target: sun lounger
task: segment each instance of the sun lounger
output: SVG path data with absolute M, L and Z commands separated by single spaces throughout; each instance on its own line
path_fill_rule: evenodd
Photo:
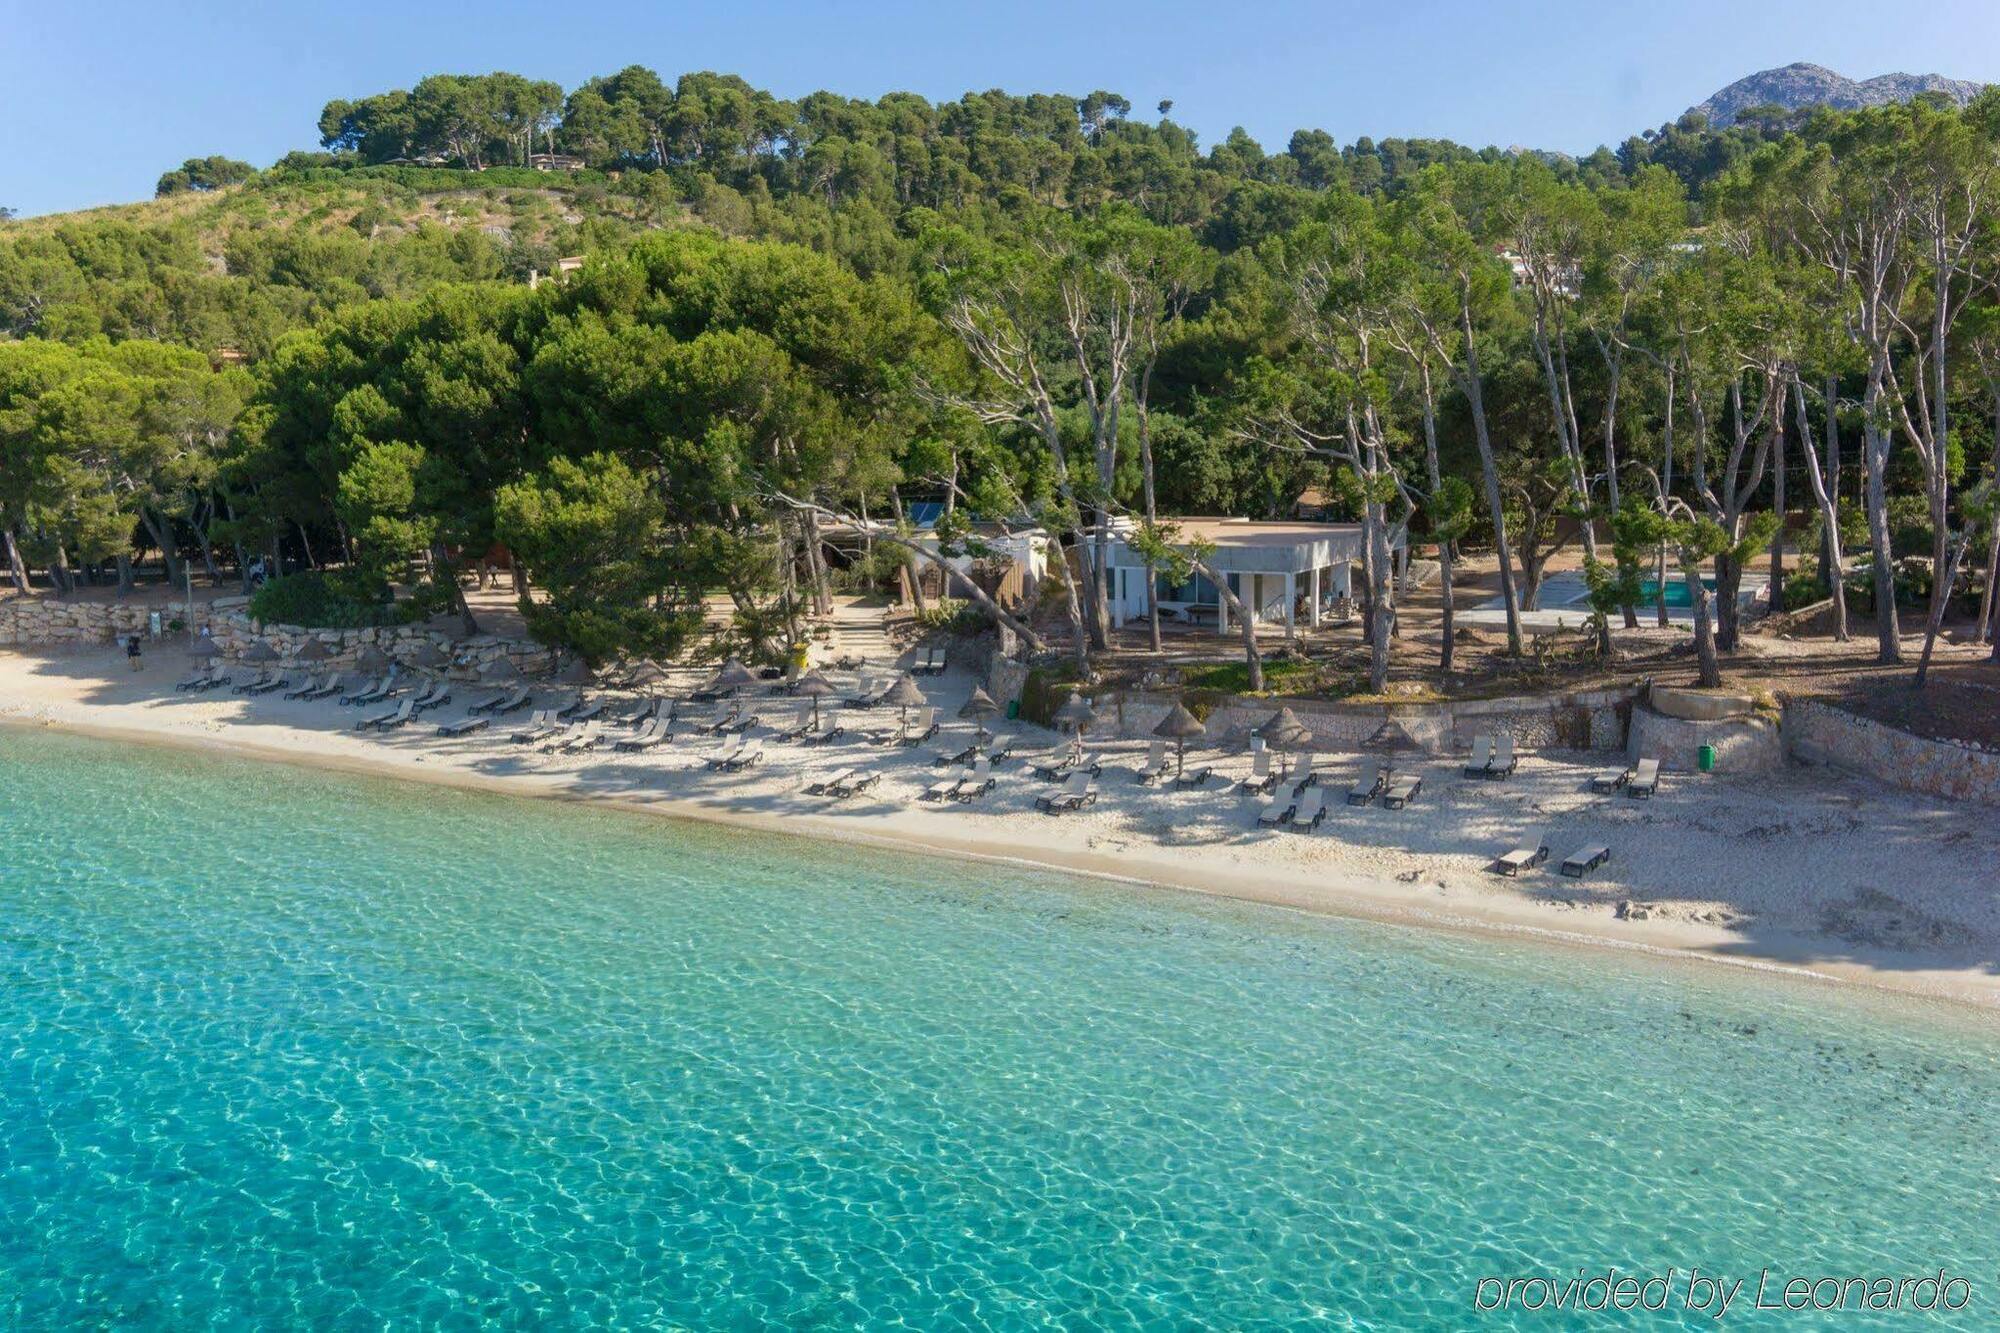
M 1493 755 L 1485 776 L 1497 780 L 1512 775 L 1518 767 L 1518 758 L 1514 751 L 1514 740 L 1511 734 L 1503 732 L 1496 738 Z
M 782 742 L 791 742 L 799 740 L 810 734 L 812 726 L 812 711 L 808 708 L 800 711 L 788 725 L 781 725 L 774 738 Z
M 248 694 L 264 692 L 278 678 L 275 672 L 265 672 L 252 680 L 235 686 L 234 692 L 238 694 Z
M 1494 873 L 1511 877 L 1517 876 L 1521 871 L 1535 868 L 1545 863 L 1551 853 L 1548 845 L 1540 845 L 1532 848 L 1522 847 L 1513 849 L 1496 858 L 1489 869 Z
M 760 723 L 760 715 L 753 714 L 736 714 L 725 720 L 714 729 L 717 734 L 732 734 L 741 735 Z
M 581 701 L 566 714 L 567 720 L 576 723 L 585 723 L 593 721 L 601 717 L 608 706 L 605 701 Z
M 340 697 L 339 702 L 342 706 L 357 705 L 379 701 L 383 696 L 384 681 L 380 676 L 368 681 L 358 689 Z
M 486 713 L 499 717 L 528 706 L 531 702 L 531 691 L 524 687 L 517 687 L 491 696 L 473 705 L 471 711 L 475 713 Z
M 602 726 L 595 723 L 587 723 L 572 728 L 566 732 L 550 738 L 541 747 L 544 752 L 563 753 L 573 753 L 591 750 L 604 738 Z
M 1281 780 L 1279 785 L 1290 788 L 1295 797 L 1310 787 L 1315 780 L 1312 768 L 1312 761 L 1310 755 L 1300 754 L 1292 757 Z
M 1045 794 L 1036 798 L 1036 808 L 1051 814 L 1076 810 L 1095 803 L 1097 792 L 1097 784 L 1091 780 L 1087 772 L 1079 770 L 1071 773 L 1062 790 L 1051 794 Z
M 1626 787 L 1636 775 L 1636 768 L 1629 766 L 1624 769 L 1595 775 L 1591 780 L 1591 789 L 1598 794 L 1615 794 Z
M 930 784 L 920 795 L 920 800 L 937 801 L 948 798 L 955 791 L 962 779 L 958 777 L 952 777 Z
M 935 646 L 926 648 L 923 660 L 919 663 L 913 664 L 910 669 L 911 675 L 941 675 L 947 669 L 942 649 Z
M 632 735 L 617 740 L 612 744 L 613 751 L 630 752 L 639 752 L 653 748 L 670 740 L 669 724 L 665 719 L 654 717 L 643 724 L 639 731 Z
M 553 709 L 540 709 L 533 712 L 528 722 L 520 729 L 510 735 L 509 740 L 517 744 L 537 743 L 551 734 L 562 731 Z
M 489 715 L 469 715 L 456 721 L 439 725 L 436 730 L 436 735 L 448 737 L 458 737 L 487 729 L 492 722 Z
M 277 674 L 266 680 L 258 683 L 246 693 L 254 695 L 262 695 L 286 690 L 291 684 L 290 678 L 282 674 Z
M 176 692 L 202 692 L 214 686 L 219 669 L 213 665 L 202 667 L 186 678 L 175 684 Z
M 969 764 L 978 753 L 980 746 L 975 742 L 954 751 L 940 751 L 933 756 L 933 765 L 960 765 Z
M 1258 748 L 1253 751 L 1253 763 L 1251 773 L 1240 784 L 1243 791 L 1262 794 L 1271 792 L 1278 783 L 1278 774 L 1271 768 L 1271 755 L 1268 749 Z
M 1291 815 L 1290 827 L 1296 830 L 1314 831 L 1325 818 L 1324 789 L 1315 786 L 1306 790 L 1298 799 Z
M 818 795 L 827 794 L 855 775 L 856 770 L 850 766 L 838 770 L 832 774 L 807 784 L 803 789 L 806 794 Z
M 820 746 L 830 743 L 844 734 L 844 728 L 836 724 L 818 732 L 809 732 L 800 738 L 799 744 L 807 746 Z
M 740 750 L 734 755 L 724 760 L 721 766 L 724 770 L 735 771 L 754 766 L 762 762 L 764 755 L 763 742 L 755 741 Z
M 1148 785 L 1156 781 L 1165 774 L 1169 766 L 1165 741 L 1156 740 L 1150 743 L 1146 760 L 1134 770 L 1135 781 Z
M 414 708 L 419 713 L 449 704 L 452 697 L 448 686 L 442 680 L 434 683 L 414 700 Z
M 715 752 L 705 758 L 705 765 L 712 770 L 720 770 L 741 753 L 744 747 L 743 739 L 739 734 L 726 742 Z
M 1660 765 L 1658 758 L 1644 758 L 1637 763 L 1635 773 L 1626 788 L 1626 794 L 1631 798 L 1650 799 L 1658 790 Z
M 886 688 L 880 685 L 874 677 L 862 676 L 857 683 L 854 694 L 843 699 L 844 706 L 858 708 L 872 708 L 879 705 Z
M 1042 760 L 1030 763 L 1032 770 L 1037 776 L 1049 781 L 1055 781 L 1067 775 L 1075 766 L 1079 756 L 1073 748 L 1064 747 L 1059 750 L 1052 752 Z
M 1258 806 L 1257 823 L 1264 827 L 1277 827 L 1290 822 L 1297 804 L 1289 799 L 1275 794 L 1265 796 Z
M 1386 784 L 1380 795 L 1381 804 L 1386 808 L 1402 809 L 1419 795 L 1422 785 L 1422 775 L 1405 774 L 1395 777 Z
M 843 671 L 856 670 L 866 664 L 866 657 L 859 655 L 844 655 L 831 664 L 835 670 Z
M 1354 784 L 1349 789 L 1346 796 L 1347 803 L 1352 806 L 1367 806 L 1387 787 L 1386 776 L 1379 761 L 1370 761 L 1364 765 Z
M 304 699 L 310 697 L 324 686 L 324 678 L 316 676 L 308 676 L 302 684 L 295 688 L 285 691 L 282 697 L 286 699 Z
M 836 783 L 829 783 L 826 790 L 827 794 L 841 799 L 845 799 L 875 786 L 881 781 L 880 771 L 870 770 L 861 770 Z
M 988 760 L 982 757 L 974 761 L 970 775 L 960 780 L 950 794 L 952 800 L 961 803 L 967 803 L 991 791 L 995 785 L 995 780 L 990 772 Z
M 408 722 L 414 715 L 413 700 L 405 697 L 396 708 L 364 718 L 356 724 L 356 729 L 371 729 L 386 730 L 399 727 Z
M 1610 850 L 1603 846 L 1589 846 L 1580 849 L 1566 858 L 1559 868 L 1559 873 L 1566 877 L 1581 879 L 1610 859 Z
M 643 702 L 634 708 L 611 719 L 615 724 L 635 728 L 646 725 L 658 716 L 661 700 L 651 699 Z
M 996 765 L 1003 762 L 1012 757 L 1015 746 L 1015 739 L 1010 736 L 1001 739 L 985 753 L 984 758 L 989 764 Z
M 933 708 L 926 707 L 919 710 L 916 718 L 897 740 L 898 744 L 904 747 L 916 746 L 938 734 L 939 725 Z
M 1491 738 L 1486 735 L 1480 735 L 1475 738 L 1471 757 L 1463 769 L 1463 777 L 1482 778 L 1486 776 L 1492 760 L 1493 746 Z
M 1202 787 L 1214 771 L 1212 766 L 1204 766 L 1197 769 L 1184 771 L 1174 779 L 1173 785 L 1178 789 Z

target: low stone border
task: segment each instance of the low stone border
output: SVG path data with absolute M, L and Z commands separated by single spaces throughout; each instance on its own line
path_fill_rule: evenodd
M 2000 754 L 1963 744 L 1920 737 L 1807 698 L 1784 700 L 1784 735 L 1788 751 L 1801 760 L 1842 768 L 1903 789 L 1948 798 L 2000 805 Z

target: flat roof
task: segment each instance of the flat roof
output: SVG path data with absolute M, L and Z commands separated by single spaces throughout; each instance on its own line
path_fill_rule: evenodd
M 1295 546 L 1307 542 L 1362 536 L 1362 525 L 1353 523 L 1329 523 L 1300 520 L 1278 520 L 1264 521 L 1222 516 L 1163 517 L 1162 522 L 1176 526 L 1183 536 L 1212 542 L 1219 546 Z

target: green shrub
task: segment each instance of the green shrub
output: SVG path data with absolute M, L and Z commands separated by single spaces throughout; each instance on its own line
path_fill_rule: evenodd
M 974 603 L 964 600 L 944 599 L 927 607 L 915 616 L 916 624 L 923 630 L 931 632 L 943 632 L 961 636 L 969 636 L 982 632 L 990 622 L 986 612 Z
M 1239 661 L 1183 670 L 1182 684 L 1187 689 L 1239 695 L 1249 691 L 1248 663 Z M 1309 661 L 1297 659 L 1264 661 L 1262 667 L 1266 693 L 1313 688 L 1318 683 L 1319 669 Z
M 265 622 L 313 628 L 358 628 L 404 622 L 423 603 L 421 598 L 401 606 L 391 601 L 374 600 L 361 595 L 341 581 L 311 570 L 274 578 L 255 591 L 248 606 L 252 618 Z

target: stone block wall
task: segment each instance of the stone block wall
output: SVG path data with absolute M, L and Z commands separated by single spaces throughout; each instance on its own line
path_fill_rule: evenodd
M 148 633 L 152 614 L 158 613 L 163 627 L 189 614 L 186 602 L 127 603 L 15 597 L 0 602 L 0 647 L 79 646 L 110 643 L 132 633 Z M 210 611 L 204 603 L 196 605 L 195 625 L 209 623 Z
M 2000 753 L 1953 742 L 1921 738 L 1812 700 L 1787 700 L 1784 707 L 1784 733 L 1788 752 L 1803 761 L 1833 765 L 1908 790 L 1949 798 L 2000 805 Z

